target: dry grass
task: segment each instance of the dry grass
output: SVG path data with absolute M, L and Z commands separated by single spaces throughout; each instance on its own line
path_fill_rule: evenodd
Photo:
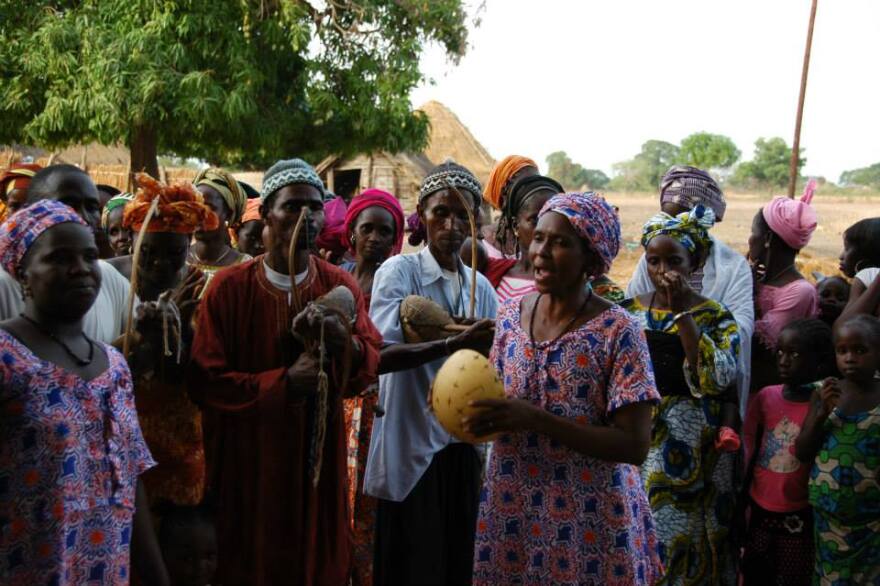
M 809 246 L 804 249 L 799 256 L 801 272 L 808 278 L 813 270 L 829 274 L 838 274 L 838 256 L 842 248 L 842 234 L 845 229 L 860 219 L 880 216 L 880 201 L 867 197 L 837 196 L 823 196 L 820 189 L 812 203 L 819 218 L 819 224 Z M 607 193 L 604 197 L 620 208 L 624 245 L 611 271 L 611 277 L 622 285 L 627 283 L 642 252 L 638 244 L 642 223 L 659 208 L 657 195 L 642 193 Z M 745 254 L 753 217 L 769 197 L 765 195 L 726 193 L 728 204 L 724 220 L 713 228 L 714 235 L 736 250 Z

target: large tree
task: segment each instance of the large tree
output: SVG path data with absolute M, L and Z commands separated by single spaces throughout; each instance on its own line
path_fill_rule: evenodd
M 314 159 L 331 152 L 346 153 L 375 149 L 400 150 L 420 147 L 427 138 L 427 117 L 411 111 L 408 92 L 423 79 L 417 65 L 425 43 L 438 42 L 454 60 L 466 51 L 465 14 L 460 0 L 325 0 L 92 0 L 0 2 L 0 142 L 28 143 L 53 148 L 81 142 L 124 143 L 131 148 L 133 168 L 157 172 L 157 152 L 197 157 L 224 164 L 264 164 L 282 156 L 298 155 Z
M 840 177 L 840 183 L 845 186 L 880 187 L 880 163 L 876 163 L 867 167 L 860 168 L 844 171 Z
M 679 148 L 679 163 L 692 166 L 706 170 L 713 168 L 728 168 L 732 166 L 739 160 L 741 153 L 732 140 L 728 136 L 712 134 L 707 132 L 696 132 L 683 139 Z
M 614 164 L 613 168 L 616 175 L 611 181 L 612 189 L 631 191 L 631 190 L 656 191 L 663 174 L 679 159 L 679 148 L 675 145 L 664 141 L 651 139 L 643 144 L 640 153 L 630 160 Z
M 605 173 L 596 169 L 588 169 L 577 163 L 574 163 L 564 151 L 556 151 L 547 156 L 546 161 L 548 165 L 548 176 L 554 178 L 567 190 L 578 190 L 584 188 L 592 190 L 604 189 L 609 184 L 609 179 Z
M 781 188 L 788 185 L 792 150 L 781 137 L 768 138 L 770 139 L 760 138 L 755 142 L 755 148 L 752 160 L 743 162 L 735 168 L 732 178 L 732 182 L 743 187 L 754 188 Z M 806 162 L 806 158 L 799 158 L 798 165 L 798 172 Z M 801 149 L 802 154 L 805 149 Z

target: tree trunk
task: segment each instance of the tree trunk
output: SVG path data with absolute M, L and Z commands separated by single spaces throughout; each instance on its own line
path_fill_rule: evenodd
M 138 126 L 132 129 L 129 146 L 131 159 L 131 163 L 130 168 L 132 173 L 145 172 L 155 178 L 159 177 L 159 169 L 157 155 L 157 135 L 155 129 L 148 126 Z

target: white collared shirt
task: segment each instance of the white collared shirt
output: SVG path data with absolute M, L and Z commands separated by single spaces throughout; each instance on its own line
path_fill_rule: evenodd
M 405 499 L 429 466 L 434 455 L 448 445 L 457 441 L 444 430 L 428 408 L 427 399 L 428 390 L 445 358 L 407 370 L 381 375 L 379 379 L 379 403 L 385 410 L 385 416 L 375 418 L 364 481 L 364 492 L 375 497 L 398 502 Z M 375 274 L 370 307 L 370 316 L 386 344 L 405 343 L 399 317 L 401 301 L 410 294 L 431 298 L 454 315 L 463 315 L 469 306 L 472 271 L 459 261 L 459 274 L 453 277 L 445 274 L 426 246 L 417 254 L 397 255 L 385 261 Z M 477 273 L 475 317 L 494 319 L 497 311 L 497 298 L 492 286 L 484 276 Z

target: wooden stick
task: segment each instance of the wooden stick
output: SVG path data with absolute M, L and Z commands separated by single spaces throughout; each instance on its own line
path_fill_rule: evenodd
M 289 248 L 288 268 L 291 285 L 291 300 L 293 309 L 292 318 L 299 314 L 303 309 L 296 282 L 295 262 L 296 248 L 296 243 L 298 239 L 301 228 L 308 213 L 308 210 L 302 209 L 293 231 Z
M 128 315 L 125 333 L 123 343 L 123 356 L 127 359 L 129 354 L 134 322 L 134 301 L 137 288 L 139 259 L 142 243 L 146 233 L 150 221 L 157 210 L 160 198 L 158 193 L 154 198 L 145 216 L 143 224 L 139 230 L 133 251 L 132 260 L 132 270 L 130 288 L 127 305 L 128 309 Z
M 801 79 L 799 98 L 796 116 L 796 120 L 790 167 L 790 175 L 788 189 L 788 197 L 794 198 L 796 184 L 798 177 L 800 138 L 803 113 L 809 66 L 811 55 L 811 50 L 817 6 L 817 0 L 812 0 L 812 4 L 808 28 Z
M 477 248 L 478 244 L 475 217 L 471 207 L 472 202 L 469 204 L 463 194 L 453 185 L 448 181 L 446 181 L 446 186 L 456 194 L 467 212 L 471 230 L 471 267 L 472 271 L 470 287 L 469 319 L 474 319 L 475 307 L 476 284 L 477 280 L 476 276 L 477 270 Z

